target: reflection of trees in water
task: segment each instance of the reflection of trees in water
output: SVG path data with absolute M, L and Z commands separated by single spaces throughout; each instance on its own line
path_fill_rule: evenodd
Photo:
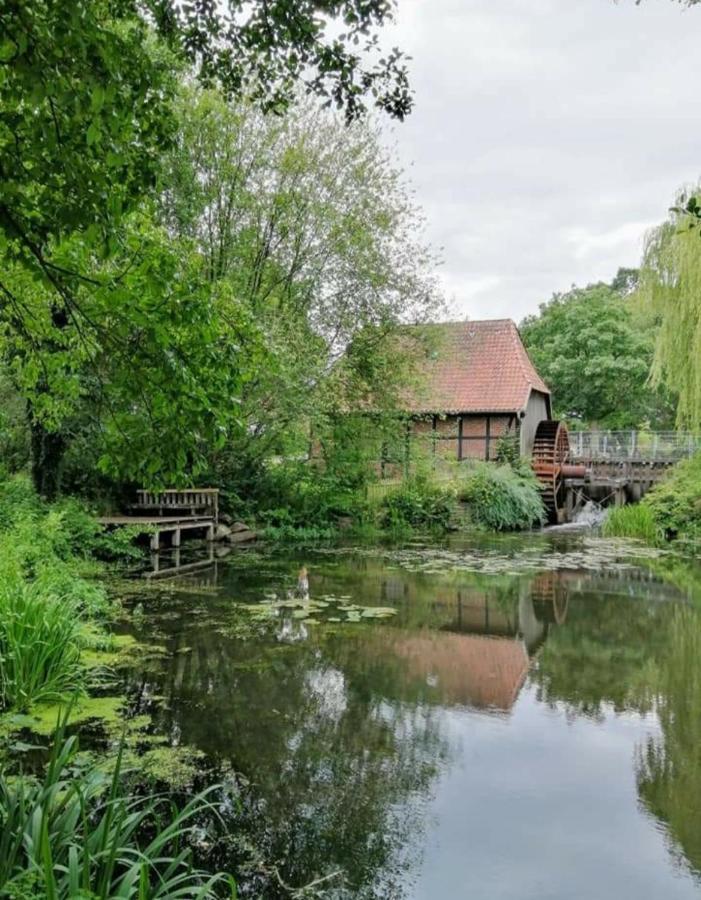
M 566 624 L 550 630 L 531 677 L 538 688 L 538 698 L 548 703 L 564 703 L 571 713 L 600 717 L 606 704 L 617 710 L 633 709 L 647 713 L 652 707 L 660 662 L 666 653 L 670 614 L 669 606 L 663 603 L 647 603 L 635 594 L 631 597 L 621 592 L 604 593 L 599 587 L 603 579 L 572 579 L 567 589 L 569 593 Z
M 636 764 L 638 792 L 645 807 L 666 826 L 671 842 L 671 850 L 680 862 L 684 857 L 696 874 L 701 875 L 701 617 L 696 610 L 686 608 L 675 611 L 669 634 L 668 648 L 661 666 L 657 706 L 661 735 L 650 738 L 640 750 Z
M 350 664 L 342 652 L 336 659 L 313 641 L 290 646 L 232 638 L 192 619 L 186 628 L 167 640 L 172 653 L 148 693 L 162 693 L 166 703 L 155 712 L 157 727 L 183 743 L 201 747 L 214 762 L 242 774 L 251 783 L 235 826 L 250 836 L 257 858 L 278 866 L 286 883 L 298 886 L 340 869 L 345 873 L 345 886 L 336 896 L 389 898 L 401 896 L 397 867 L 403 866 L 402 853 L 421 824 L 420 809 L 445 748 L 440 735 L 438 711 L 387 701 L 376 683 L 377 673 Z M 248 882 L 250 896 L 277 897 L 274 879 L 253 872 Z

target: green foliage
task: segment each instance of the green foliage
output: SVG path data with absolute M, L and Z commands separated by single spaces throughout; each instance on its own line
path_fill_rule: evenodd
M 361 494 L 354 485 L 338 475 L 305 462 L 290 463 L 267 467 L 257 487 L 257 519 L 270 529 L 279 529 L 278 534 L 290 536 L 299 529 L 320 529 L 326 536 L 340 518 L 350 516 L 362 518 L 365 505 Z M 275 532 L 269 529 L 268 533 L 271 537 Z
M 182 140 L 169 157 L 160 209 L 171 234 L 194 243 L 203 260 L 203 275 L 215 284 L 226 284 L 257 326 L 260 340 L 239 340 L 238 364 L 243 373 L 237 413 L 246 427 L 232 434 L 224 446 L 211 452 L 212 479 L 225 488 L 255 493 L 262 463 L 271 456 L 298 457 L 307 453 L 311 439 L 322 443 L 327 465 L 334 465 L 342 447 L 354 472 L 366 447 L 365 436 L 374 426 L 347 411 L 363 407 L 368 395 L 393 395 L 402 373 L 396 353 L 389 353 L 388 337 L 400 320 L 423 320 L 438 303 L 431 274 L 435 257 L 422 242 L 422 217 L 412 201 L 403 176 L 372 123 L 343 124 L 335 115 L 304 101 L 288 117 L 265 117 L 247 103 L 227 104 L 213 91 L 190 90 L 183 95 L 181 107 Z M 356 441 L 342 441 L 338 432 L 354 430 Z
M 393 188 L 398 176 L 378 165 L 380 144 L 356 128 L 353 147 L 343 146 L 341 122 L 335 122 L 337 142 L 323 154 L 333 116 L 325 115 L 296 132 L 295 118 L 251 121 L 260 107 L 280 112 L 299 98 L 295 82 L 302 72 L 309 92 L 330 99 L 352 120 L 362 115 L 368 94 L 383 109 L 401 118 L 411 106 L 401 55 L 394 51 L 365 68 L 360 43 L 370 51 L 374 34 L 392 15 L 386 0 L 231 2 L 227 13 L 206 3 L 138 3 L 39 0 L 33 4 L 11 3 L 0 9 L 0 269 L 0 349 L 6 369 L 0 379 L 12 383 L 29 424 L 18 443 L 14 420 L 0 421 L 11 455 L 21 457 L 31 439 L 32 473 L 43 494 L 52 499 L 58 491 L 62 457 L 68 445 L 86 430 L 100 472 L 155 487 L 195 477 L 231 439 L 244 434 L 240 409 L 243 382 L 258 384 L 252 403 L 260 414 L 264 393 L 280 394 L 277 410 L 287 412 L 280 384 L 311 385 L 330 359 L 320 352 L 322 321 L 315 322 L 297 302 L 316 295 L 318 310 L 344 310 L 349 320 L 374 296 L 407 298 L 395 271 L 402 240 L 366 241 L 358 214 L 385 239 L 409 219 L 408 206 Z M 190 117 L 190 96 L 178 109 L 175 94 L 195 71 L 210 88 L 210 108 Z M 355 310 L 347 309 L 337 282 L 357 268 L 366 287 Z M 191 215 L 175 230 L 152 205 L 159 198 L 171 198 L 181 214 L 188 204 Z M 213 204 L 207 154 L 199 153 L 206 142 L 225 148 L 213 193 L 223 206 Z M 207 218 L 212 239 L 235 264 L 227 270 L 197 240 Z M 325 255 L 320 239 L 336 247 L 322 291 L 312 272 Z M 191 191 L 176 177 L 191 150 L 200 191 Z M 265 305 L 269 313 L 264 344 L 252 322 Z M 369 187 L 358 202 L 339 172 Z M 248 105 L 234 110 L 212 89 L 224 85 L 227 102 L 245 94 Z M 294 343 L 299 356 L 279 359 L 271 349 Z M 335 18 L 344 21 L 344 33 L 327 38 L 325 29 Z M 240 138 L 244 165 L 226 166 Z M 371 209 L 368 196 L 383 197 L 379 186 L 393 202 Z M 251 375 L 245 366 L 260 360 L 264 345 L 270 358 Z M 308 367 L 302 376 L 299 361 L 306 351 Z M 238 305 L 252 296 L 260 308 Z M 231 125 L 238 121 L 239 131 L 233 142 Z M 345 248 L 347 257 L 340 266 L 338 251 Z
M 0 475 L 0 531 L 10 528 L 23 519 L 37 516 L 41 509 L 40 503 L 29 478 L 23 474 L 17 474 L 10 477 Z
M 541 305 L 539 315 L 525 318 L 520 330 L 526 347 L 536 367 L 552 391 L 556 416 L 569 418 L 588 425 L 594 423 L 610 428 L 633 428 L 650 420 L 658 430 L 667 427 L 673 415 L 673 408 L 664 392 L 651 388 L 647 382 L 652 363 L 656 324 L 645 322 L 635 317 L 632 301 L 628 297 L 631 279 L 621 277 L 618 282 L 620 291 L 601 283 L 555 295 L 551 301 Z
M 176 40 L 189 59 L 199 65 L 202 81 L 221 83 L 227 96 L 250 92 L 266 111 L 283 112 L 298 96 L 297 85 L 301 83 L 311 92 L 344 110 L 348 122 L 364 114 L 368 96 L 380 109 L 402 120 L 412 109 L 412 96 L 402 53 L 396 48 L 376 59 L 377 29 L 391 20 L 395 4 L 389 0 L 240 0 L 229 0 L 225 8 L 214 7 L 206 0 L 199 0 L 186 4 L 168 0 L 158 6 L 157 22 L 171 41 Z M 363 58 L 366 54 L 375 59 L 373 64 L 364 65 Z M 335 20 L 339 26 L 327 34 L 327 25 Z
M 26 708 L 40 700 L 55 700 L 64 697 L 82 685 L 81 649 L 86 642 L 85 623 L 103 619 L 109 608 L 105 590 L 94 577 L 101 570 L 91 557 L 96 554 L 113 556 L 134 551 L 123 536 L 117 539 L 104 536 L 95 521 L 80 504 L 73 500 L 63 501 L 52 507 L 40 502 L 26 476 L 17 475 L 0 481 L 0 706 Z
M 471 520 L 476 524 L 490 530 L 499 531 L 529 528 L 544 521 L 544 512 L 538 483 L 529 468 L 514 469 L 510 466 L 481 463 L 469 470 L 464 483 L 460 485 L 458 493 L 460 500 L 468 505 Z
M 396 490 L 386 496 L 381 503 L 381 521 L 384 527 L 391 529 L 406 526 L 418 529 L 428 529 L 445 530 L 451 526 L 456 514 L 456 504 L 455 493 L 452 488 L 439 485 L 421 477 L 415 477 L 406 481 Z
M 4 579 L 0 589 L 0 707 L 25 710 L 38 701 L 56 701 L 64 698 L 80 687 L 82 680 L 79 643 L 79 612 L 76 601 L 71 595 L 55 594 L 48 591 L 45 583 L 28 584 L 20 577 Z
M 131 796 L 124 788 L 120 757 L 111 778 L 95 765 L 80 765 L 75 737 L 66 739 L 60 728 L 44 779 L 38 782 L 28 777 L 10 778 L 0 773 L 0 893 L 6 897 L 35 897 L 50 900 L 126 898 L 211 898 L 236 895 L 232 877 L 221 874 L 210 876 L 193 866 L 191 846 L 198 835 L 206 834 L 207 821 L 217 816 L 207 794 L 197 795 L 180 811 L 159 796 Z
M 651 512 L 657 527 L 666 537 L 675 537 L 679 536 L 694 537 L 701 535 L 701 453 L 690 459 L 682 462 L 673 467 L 665 478 L 645 496 L 643 503 Z
M 657 542 L 664 536 L 649 505 L 643 504 L 636 504 L 609 509 L 603 524 L 602 530 L 603 536 L 614 537 L 638 538 L 653 544 Z
M 699 225 L 698 189 L 694 189 L 691 199 L 681 194 L 667 221 L 649 233 L 646 241 L 637 296 L 641 304 L 659 323 L 652 374 L 655 383 L 665 385 L 678 396 L 677 423 L 693 431 L 701 429 L 701 233 Z
M 302 544 L 311 544 L 334 539 L 338 536 L 338 529 L 332 526 L 315 525 L 309 526 L 285 524 L 276 525 L 270 525 L 264 528 L 261 534 L 263 539 L 277 543 Z

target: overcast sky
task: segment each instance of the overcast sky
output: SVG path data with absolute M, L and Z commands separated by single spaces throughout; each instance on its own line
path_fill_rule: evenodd
M 444 250 L 440 276 L 453 318 L 524 317 L 555 291 L 613 276 L 618 267 L 638 264 L 645 230 L 663 219 L 678 187 L 701 177 L 701 100 L 700 71 L 701 6 L 687 11 L 670 0 L 647 0 L 639 7 L 631 0 L 415 0 L 399 0 L 398 21 L 384 38 L 409 51 L 417 106 L 408 120 L 391 131 L 427 217 L 430 241 Z

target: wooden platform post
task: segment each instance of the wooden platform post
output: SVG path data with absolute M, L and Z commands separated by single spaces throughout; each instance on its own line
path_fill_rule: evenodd
M 160 546 L 160 533 L 157 528 L 151 535 L 150 542 L 150 547 L 152 551 L 157 552 Z

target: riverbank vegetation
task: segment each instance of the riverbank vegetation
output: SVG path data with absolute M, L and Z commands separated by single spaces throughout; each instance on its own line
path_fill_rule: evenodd
M 701 537 L 701 453 L 674 466 L 663 480 L 649 491 L 639 504 L 624 507 L 610 511 L 604 524 L 604 534 L 611 536 L 637 537 L 653 543 L 668 540 L 674 540 L 697 545 Z
M 110 776 L 98 765 L 79 758 L 77 738 L 66 736 L 64 726 L 59 727 L 44 777 L 0 775 L 0 894 L 13 900 L 74 900 L 80 898 L 99 900 L 117 897 L 147 899 L 182 897 L 206 899 L 237 896 L 231 875 L 209 873 L 193 865 L 193 846 L 203 843 L 207 834 L 206 822 L 218 820 L 217 811 L 207 794 L 197 795 L 179 811 L 163 796 L 130 794 L 119 759 Z

